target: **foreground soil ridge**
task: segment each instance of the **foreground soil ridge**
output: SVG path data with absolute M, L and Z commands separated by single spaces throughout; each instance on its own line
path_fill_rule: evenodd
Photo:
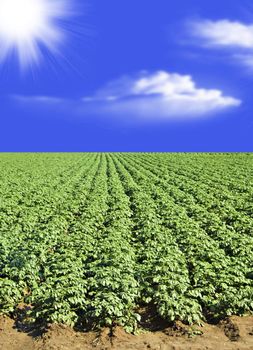
M 253 316 L 248 316 L 242 317 L 234 316 L 221 321 L 218 325 L 205 324 L 198 326 L 191 327 L 185 325 L 180 322 L 176 322 L 173 326 L 157 331 L 153 331 L 141 330 L 138 335 L 133 335 L 125 332 L 124 328 L 116 327 L 113 330 L 105 328 L 98 332 L 78 332 L 67 326 L 54 324 L 48 326 L 47 330 L 43 334 L 39 335 L 34 332 L 26 332 L 22 331 L 16 327 L 15 321 L 7 317 L 0 317 L 0 350 L 97 350 L 179 350 L 253 350 Z

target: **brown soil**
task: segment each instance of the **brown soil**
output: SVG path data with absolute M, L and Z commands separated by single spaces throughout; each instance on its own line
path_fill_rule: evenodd
M 105 329 L 99 333 L 91 332 L 87 333 L 77 332 L 65 326 L 55 325 L 50 326 L 47 332 L 38 338 L 31 334 L 18 331 L 13 320 L 6 318 L 0 318 L 0 350 L 106 350 L 191 350 L 253 350 L 253 316 L 241 317 L 243 318 L 233 316 L 217 325 L 204 324 L 203 327 L 188 327 L 179 322 L 172 327 L 165 328 L 162 330 L 149 332 L 147 331 L 137 335 L 127 334 L 124 330 L 119 327 L 114 329 L 112 337 L 110 329 Z
M 19 333 L 17 329 L 15 329 L 15 325 L 14 321 L 8 318 L 6 318 L 2 317 L 1 319 L 0 317 L 0 350 L 19 350 L 23 349 L 30 350 L 34 349 L 34 341 L 31 337 L 24 333 L 20 332 Z

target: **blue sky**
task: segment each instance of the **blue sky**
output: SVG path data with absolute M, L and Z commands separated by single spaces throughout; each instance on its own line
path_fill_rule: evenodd
M 253 73 L 253 6 L 250 1 L 222 0 L 179 0 L 175 1 L 161 0 L 131 0 L 83 1 L 74 0 L 69 2 L 71 16 L 56 16 L 54 24 L 58 33 L 64 33 L 63 38 L 59 34 L 59 40 L 48 38 L 48 42 L 42 42 L 46 28 L 40 27 L 41 33 L 37 35 L 36 49 L 40 54 L 31 57 L 28 46 L 24 48 L 23 61 L 14 53 L 8 53 L 0 59 L 0 151 L 135 151 L 194 152 L 253 151 L 253 104 L 252 95 Z M 0 26 L 0 50 L 7 42 L 6 33 Z M 48 46 L 49 41 L 54 45 Z

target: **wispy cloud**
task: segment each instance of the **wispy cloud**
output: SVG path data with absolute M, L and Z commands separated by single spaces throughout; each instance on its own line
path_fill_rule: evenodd
M 207 20 L 202 20 L 194 21 L 189 23 L 191 32 L 192 35 L 202 40 L 202 44 L 206 46 L 227 47 L 253 48 L 253 25 L 248 25 L 235 21 L 231 21 L 227 19 L 215 21 Z
M 93 97 L 83 98 L 84 102 L 90 103 L 94 107 L 99 106 L 99 111 L 104 111 L 116 114 L 126 113 L 144 118 L 148 118 L 157 119 L 161 118 L 165 119 L 198 117 L 232 107 L 238 107 L 242 102 L 236 98 L 224 95 L 222 91 L 217 89 L 210 89 L 198 88 L 191 75 L 182 75 L 175 73 L 171 73 L 164 71 L 158 71 L 153 73 L 143 72 L 135 76 L 127 76 L 111 82 L 97 92 Z
M 51 104 L 55 104 L 64 103 L 65 99 L 58 97 L 42 95 L 22 95 L 14 94 L 16 95 L 11 95 L 11 98 L 15 99 L 17 101 L 31 104 L 32 103 L 39 103 L 51 105 Z
M 245 67 L 249 69 L 250 73 L 251 72 L 253 71 L 253 50 L 252 52 L 246 53 L 237 53 L 232 56 L 233 61 L 239 63 Z
M 234 107 L 239 107 L 242 101 L 236 98 L 224 95 L 222 91 L 218 89 L 212 89 L 198 88 L 191 75 L 184 75 L 162 71 L 151 72 L 143 71 L 133 76 L 127 75 L 108 83 L 102 88 L 97 90 L 93 95 L 75 99 L 68 99 L 51 96 L 33 96 L 13 95 L 12 98 L 21 103 L 34 106 L 42 106 L 46 108 L 53 108 L 62 111 L 71 110 L 71 115 L 99 115 L 102 117 L 115 116 L 121 120 L 129 121 L 144 120 L 160 120 L 185 119 L 198 118 L 208 114 L 215 113 Z
M 225 19 L 214 21 L 206 19 L 200 19 L 198 20 L 187 22 L 187 31 L 190 35 L 194 44 L 206 49 L 221 49 L 225 50 L 227 57 L 232 63 L 236 62 L 250 68 L 253 68 L 253 24 L 247 24 L 237 21 L 233 21 Z

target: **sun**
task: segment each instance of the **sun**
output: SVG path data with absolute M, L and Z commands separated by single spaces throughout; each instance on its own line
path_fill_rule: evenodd
M 56 53 L 58 45 L 64 40 L 64 31 L 60 24 L 61 21 L 68 16 L 68 0 L 0 0 L 0 61 L 4 61 L 11 53 L 16 52 L 21 66 L 24 67 L 31 63 L 38 62 L 41 56 L 41 52 L 44 48 Z

